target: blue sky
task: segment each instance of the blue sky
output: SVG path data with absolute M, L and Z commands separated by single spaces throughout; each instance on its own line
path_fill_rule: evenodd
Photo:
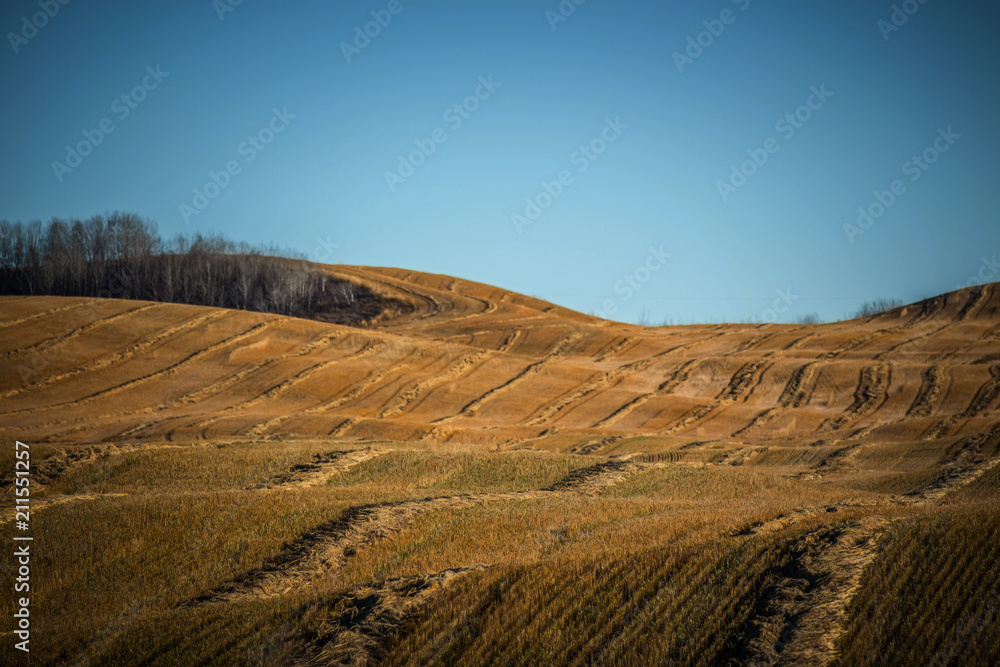
M 810 312 L 835 320 L 872 297 L 915 300 L 983 279 L 1000 280 L 992 260 L 1000 251 L 997 117 L 1000 7 L 970 0 L 895 3 L 851 0 L 821 2 L 701 0 L 692 2 L 524 1 L 441 2 L 429 0 L 267 3 L 259 1 L 49 2 L 15 0 L 1 8 L 3 89 L 0 217 L 15 220 L 85 217 L 112 210 L 135 212 L 156 221 L 161 233 L 221 232 L 237 240 L 280 244 L 329 262 L 410 268 L 490 283 L 624 321 L 792 320 Z M 877 215 L 858 227 L 859 206 Z

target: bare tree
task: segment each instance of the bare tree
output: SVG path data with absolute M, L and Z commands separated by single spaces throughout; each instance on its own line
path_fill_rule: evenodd
M 262 311 L 340 321 L 360 321 L 380 313 L 384 302 L 365 289 L 346 281 L 333 280 L 314 265 L 290 260 L 295 253 L 282 252 L 274 246 L 253 247 L 245 243 L 234 243 L 222 236 L 197 234 L 190 238 L 179 235 L 166 244 L 157 234 L 154 224 L 132 214 L 114 213 L 84 220 L 53 220 L 45 226 L 37 220 L 26 224 L 0 221 L 0 294 L 47 294 L 145 299 Z

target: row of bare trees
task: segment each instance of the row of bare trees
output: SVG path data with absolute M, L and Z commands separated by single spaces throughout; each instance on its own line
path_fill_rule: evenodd
M 108 297 L 159 301 L 241 309 L 307 317 L 321 308 L 348 311 L 359 299 L 370 302 L 372 297 L 351 283 L 331 279 L 306 262 L 299 261 L 279 249 L 232 242 L 224 237 L 195 234 L 191 239 L 180 235 L 166 243 L 159 237 L 154 224 L 132 214 L 115 213 L 83 220 L 19 223 L 0 221 L 0 294 Z

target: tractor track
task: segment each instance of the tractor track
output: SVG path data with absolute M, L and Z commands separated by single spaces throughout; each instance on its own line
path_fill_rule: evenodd
M 257 568 L 180 606 L 227 603 L 250 599 L 264 599 L 288 594 L 341 567 L 361 548 L 396 535 L 421 516 L 434 511 L 482 506 L 495 502 L 542 498 L 565 493 L 591 495 L 599 493 L 642 468 L 639 464 L 626 460 L 613 460 L 574 472 L 551 487 L 534 491 L 458 495 L 352 507 L 344 511 L 340 518 L 323 524 L 303 535 Z

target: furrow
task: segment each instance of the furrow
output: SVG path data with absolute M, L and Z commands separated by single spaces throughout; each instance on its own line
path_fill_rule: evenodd
M 574 334 L 564 338 L 555 345 L 552 350 L 539 360 L 529 365 L 512 378 L 482 394 L 465 405 L 458 414 L 465 417 L 474 416 L 483 405 L 494 398 L 508 391 L 525 379 L 541 371 L 574 342 L 580 338 L 581 334 Z M 455 418 L 450 416 L 437 421 L 445 421 Z
M 282 552 L 269 559 L 261 566 L 181 606 L 228 603 L 251 599 L 265 599 L 285 595 L 308 586 L 310 582 L 342 567 L 360 548 L 394 536 L 410 525 L 419 517 L 434 511 L 482 506 L 500 501 L 541 498 L 564 493 L 591 495 L 600 493 L 642 467 L 624 460 L 614 460 L 570 473 L 567 478 L 547 489 L 532 491 L 453 496 L 353 507 L 346 510 L 340 518 L 319 526 L 288 545 Z
M 160 304 L 145 304 L 135 308 L 99 319 L 80 327 L 75 328 L 67 333 L 45 339 L 27 347 L 9 351 L 0 355 L 0 360 L 7 360 L 20 358 L 32 354 L 50 350 L 94 329 L 117 321 L 135 314 L 158 306 Z
M 888 399 L 888 389 L 891 383 L 891 367 L 884 364 L 879 365 L 866 367 L 859 373 L 858 385 L 854 393 L 854 401 L 841 416 L 834 420 L 830 425 L 830 430 L 837 430 L 863 417 L 876 409 Z
M 941 391 L 944 379 L 943 369 L 937 365 L 930 365 L 922 373 L 922 382 L 917 394 L 906 413 L 906 417 L 924 417 L 930 415 Z
M 687 361 L 676 369 L 671 376 L 659 385 L 656 391 L 640 395 L 617 409 L 606 417 L 594 424 L 595 428 L 602 428 L 618 422 L 636 409 L 656 396 L 669 394 L 686 381 L 695 368 L 700 364 L 701 360 L 696 359 Z
M 491 352 L 483 350 L 466 356 L 438 375 L 420 382 L 397 399 L 393 406 L 385 409 L 377 416 L 381 418 L 393 417 L 400 414 L 423 394 L 428 391 L 457 380 L 471 372 L 475 368 L 485 359 L 491 356 Z
M 221 318 L 226 315 L 226 311 L 218 311 L 205 314 L 164 330 L 122 351 L 111 354 L 73 370 L 47 377 L 27 386 L 0 394 L 0 399 L 5 399 L 23 392 L 36 389 L 82 374 L 102 369 L 132 358 L 146 351 L 157 344 L 169 338 L 207 323 Z M 52 408 L 74 403 L 77 401 L 69 401 L 50 406 L 42 409 Z M 257 330 L 264 328 L 268 324 L 260 324 L 253 328 Z M 16 413 L 5 414 L 23 414 L 32 410 L 23 410 Z M 96 395 L 92 395 L 79 400 L 85 401 Z
M 1000 366 L 995 365 L 990 368 L 990 373 L 991 377 L 978 389 L 976 394 L 962 415 L 965 419 L 979 416 L 990 409 L 992 405 L 1000 394 Z

